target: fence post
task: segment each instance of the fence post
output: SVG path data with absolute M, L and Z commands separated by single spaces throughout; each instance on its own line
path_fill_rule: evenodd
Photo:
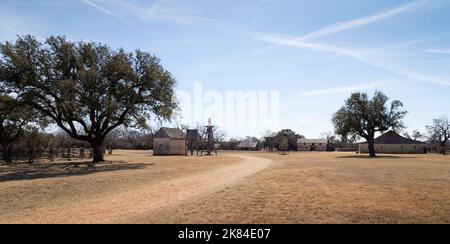
M 83 147 L 81 150 L 80 148 L 79 157 L 80 159 L 84 159 L 85 156 L 84 149 Z
M 51 148 L 49 150 L 48 158 L 50 161 L 54 161 L 54 150 L 55 149 Z
M 67 161 L 70 161 L 71 159 L 71 150 L 69 147 L 67 150 Z
M 29 164 L 33 163 L 34 159 L 34 149 L 32 148 L 31 147 L 28 151 L 28 163 L 31 163 Z

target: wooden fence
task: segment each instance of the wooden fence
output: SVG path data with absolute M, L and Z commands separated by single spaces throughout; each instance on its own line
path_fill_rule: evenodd
M 65 161 L 80 160 L 92 158 L 92 150 L 85 148 L 37 148 L 35 149 L 15 149 L 12 154 L 12 160 L 15 162 L 27 162 L 31 163 L 37 161 L 59 161 L 63 160 Z

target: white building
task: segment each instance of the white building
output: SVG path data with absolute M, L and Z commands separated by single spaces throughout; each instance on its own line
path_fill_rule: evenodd
M 390 131 L 386 133 L 375 139 L 374 143 L 375 151 L 376 153 L 397 154 L 417 154 L 426 153 L 426 144 L 422 142 L 402 137 L 394 131 Z M 359 153 L 369 153 L 368 147 L 368 143 L 360 143 L 359 146 Z
M 244 141 L 240 143 L 239 143 L 237 147 L 238 150 L 247 151 L 257 151 L 258 149 L 258 142 L 254 141 Z
M 162 128 L 153 136 L 153 155 L 187 155 L 186 141 L 186 137 L 184 133 L 180 130 L 175 128 Z
M 325 139 L 299 139 L 297 142 L 297 150 L 300 151 L 327 151 L 327 147 L 328 141 Z

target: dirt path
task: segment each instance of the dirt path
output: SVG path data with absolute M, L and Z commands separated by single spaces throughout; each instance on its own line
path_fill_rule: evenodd
M 134 189 L 104 196 L 85 200 L 65 206 L 47 207 L 36 209 L 32 211 L 23 212 L 19 215 L 9 216 L 5 219 L 1 220 L 2 223 L 124 223 L 129 222 L 153 211 L 159 211 L 169 207 L 173 207 L 188 200 L 207 195 L 218 191 L 244 178 L 254 174 L 266 168 L 271 164 L 271 160 L 251 156 L 235 154 L 235 156 L 242 159 L 242 163 L 230 166 L 225 166 L 216 170 L 209 172 L 176 179 L 169 180 L 149 185 L 144 185 Z

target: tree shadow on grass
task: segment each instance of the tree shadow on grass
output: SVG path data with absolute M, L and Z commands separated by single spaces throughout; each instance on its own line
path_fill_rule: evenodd
M 345 156 L 340 156 L 336 158 L 345 159 L 375 159 L 373 160 L 380 159 L 410 159 L 415 157 L 405 156 L 387 155 L 378 155 L 374 158 L 372 158 L 368 155 L 349 155 Z
M 94 164 L 90 162 L 75 162 L 53 163 L 16 164 L 5 166 L 0 168 L 0 182 L 19 180 L 25 180 L 40 179 L 60 177 L 77 176 L 85 175 L 95 173 L 125 170 L 143 169 L 148 165 L 152 165 L 154 164 L 142 163 L 133 163 L 119 162 L 117 161 Z

